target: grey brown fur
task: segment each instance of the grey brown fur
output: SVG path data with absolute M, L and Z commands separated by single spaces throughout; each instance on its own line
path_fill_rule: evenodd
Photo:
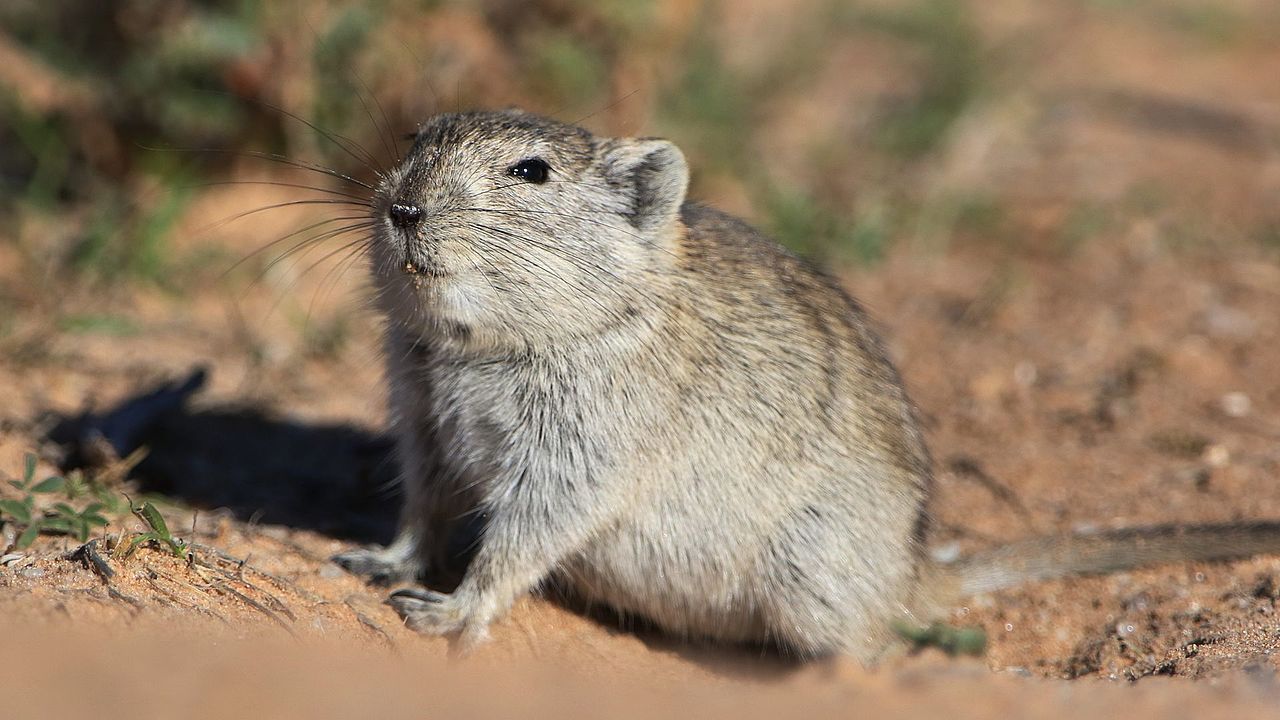
M 401 536 L 386 550 L 348 552 L 339 560 L 354 570 L 397 580 L 443 565 L 450 536 L 469 519 L 484 519 L 473 557 L 459 586 L 449 595 L 419 588 L 394 593 L 390 601 L 414 628 L 475 643 L 518 597 L 551 581 L 592 603 L 643 617 L 677 636 L 737 642 L 768 642 L 805 657 L 839 652 L 870 660 L 888 643 L 890 621 L 928 614 L 952 589 L 1006 585 L 1028 558 L 980 557 L 957 571 L 933 566 L 922 553 L 931 465 L 910 401 L 864 314 L 835 282 L 735 218 L 685 201 L 688 172 L 681 152 L 665 140 L 596 138 L 587 131 L 519 111 L 441 115 L 423 126 L 410 152 L 376 191 L 372 264 L 378 304 L 385 317 L 390 401 L 405 491 Z M 545 160 L 551 171 L 541 184 L 511 174 L 515 164 L 534 158 Z M 421 212 L 407 221 L 404 206 Z

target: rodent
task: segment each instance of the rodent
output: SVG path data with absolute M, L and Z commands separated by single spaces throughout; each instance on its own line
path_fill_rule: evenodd
M 892 641 L 892 621 L 925 622 L 962 596 L 1058 575 L 1107 571 L 1173 559 L 1213 559 L 1280 551 L 1280 523 L 1171 527 L 1028 540 L 943 565 L 929 560 L 924 549 L 932 466 L 916 415 L 897 372 L 857 303 L 832 279 L 736 218 L 685 200 L 689 172 L 681 150 L 663 139 L 598 137 L 581 128 L 519 110 L 442 114 L 421 125 L 406 156 L 381 181 L 371 201 L 376 226 L 370 250 L 376 304 L 384 317 L 389 400 L 404 490 L 399 536 L 388 548 L 348 552 L 335 559 L 352 571 L 399 581 L 442 567 L 457 527 L 480 522 L 472 559 L 452 593 L 409 587 L 388 599 L 411 627 L 432 634 L 458 634 L 465 648 L 475 644 L 519 596 L 549 582 L 623 615 L 639 615 L 669 633 L 694 639 L 771 645 L 804 658 L 838 653 L 873 661 Z

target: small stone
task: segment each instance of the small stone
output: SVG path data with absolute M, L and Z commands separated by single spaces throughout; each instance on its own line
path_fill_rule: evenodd
M 1210 466 L 1216 468 L 1221 468 L 1226 466 L 1230 461 L 1230 452 L 1225 446 L 1218 444 L 1213 444 L 1206 448 L 1203 455 L 1204 461 Z
M 1207 319 L 1210 333 L 1213 337 L 1232 339 L 1248 339 L 1254 335 L 1257 325 L 1256 321 L 1247 313 L 1238 309 L 1220 305 L 1211 308 L 1207 314 Z
M 1014 380 L 1020 386 L 1025 388 L 1030 387 L 1037 381 L 1038 373 L 1036 366 L 1032 363 L 1028 361 L 1021 361 L 1016 364 L 1013 371 Z
M 1242 392 L 1229 392 L 1222 396 L 1220 402 L 1220 406 L 1225 415 L 1232 417 L 1239 418 L 1248 416 L 1251 411 L 1251 401 L 1248 395 Z
M 341 577 L 347 573 L 339 566 L 333 563 L 326 563 L 320 567 L 318 573 L 321 578 L 328 579 L 335 579 Z
M 931 548 L 930 555 L 935 562 L 944 564 L 954 562 L 960 558 L 961 554 L 961 549 L 959 543 L 953 542 Z
M 43 577 L 46 573 L 44 569 L 33 566 L 28 566 L 18 571 L 18 575 L 27 579 L 37 579 Z

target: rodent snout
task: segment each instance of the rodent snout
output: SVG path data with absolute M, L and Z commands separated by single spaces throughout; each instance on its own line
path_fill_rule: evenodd
M 399 202 L 391 204 L 388 213 L 392 223 L 395 227 L 403 229 L 408 228 L 416 224 L 422 217 L 423 211 L 419 206 L 406 203 Z

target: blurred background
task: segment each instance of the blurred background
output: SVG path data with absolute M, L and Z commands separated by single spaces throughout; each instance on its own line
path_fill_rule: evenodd
M 1264 0 L 799 0 L 795 2 L 663 0 L 543 0 L 320 2 L 7 0 L 0 9 L 0 241 L 60 284 L 85 280 L 183 286 L 198 269 L 218 270 L 218 242 L 178 239 L 182 220 L 209 190 L 201 185 L 279 171 L 268 162 L 248 162 L 238 151 L 277 153 L 367 179 L 370 170 L 289 112 L 366 149 L 385 164 L 421 119 L 442 110 L 520 105 L 606 133 L 666 135 L 692 159 L 695 196 L 752 218 L 793 248 L 834 263 L 874 263 L 897 245 L 934 253 L 957 241 L 1056 252 L 1139 223 L 1169 242 L 1280 245 L 1280 166 L 1276 161 L 1280 122 L 1280 5 Z
M 367 181 L 406 147 L 403 136 L 438 111 L 519 105 L 611 135 L 663 135 L 682 147 L 694 172 L 690 196 L 743 216 L 837 273 L 873 312 L 922 412 L 938 465 L 935 544 L 964 550 L 1034 533 L 1141 523 L 1280 517 L 1280 199 L 1280 4 L 1272 0 L 412 0 L 254 2 L 241 0 L 2 0 L 0 17 L 0 474 L 15 477 L 25 451 L 45 446 L 49 415 L 105 407 L 200 364 L 213 369 L 199 412 L 151 447 L 175 460 L 165 484 L 148 486 L 195 507 L 235 509 L 237 521 L 207 530 L 221 545 L 334 590 L 343 580 L 321 574 L 338 538 L 378 539 L 341 524 L 389 501 L 383 488 L 329 456 L 385 452 L 370 438 L 384 426 L 376 319 L 366 306 L 356 235 L 331 234 L 360 213 L 320 201 L 356 187 L 308 166 Z M 1216 673 L 1268 655 L 1277 666 L 1275 566 L 1185 574 L 1184 570 L 1013 593 L 958 620 L 985 626 L 992 643 L 988 664 L 1057 677 Z M 255 538 L 258 520 L 286 525 L 287 550 Z M 47 554 L 50 572 L 69 564 Z

